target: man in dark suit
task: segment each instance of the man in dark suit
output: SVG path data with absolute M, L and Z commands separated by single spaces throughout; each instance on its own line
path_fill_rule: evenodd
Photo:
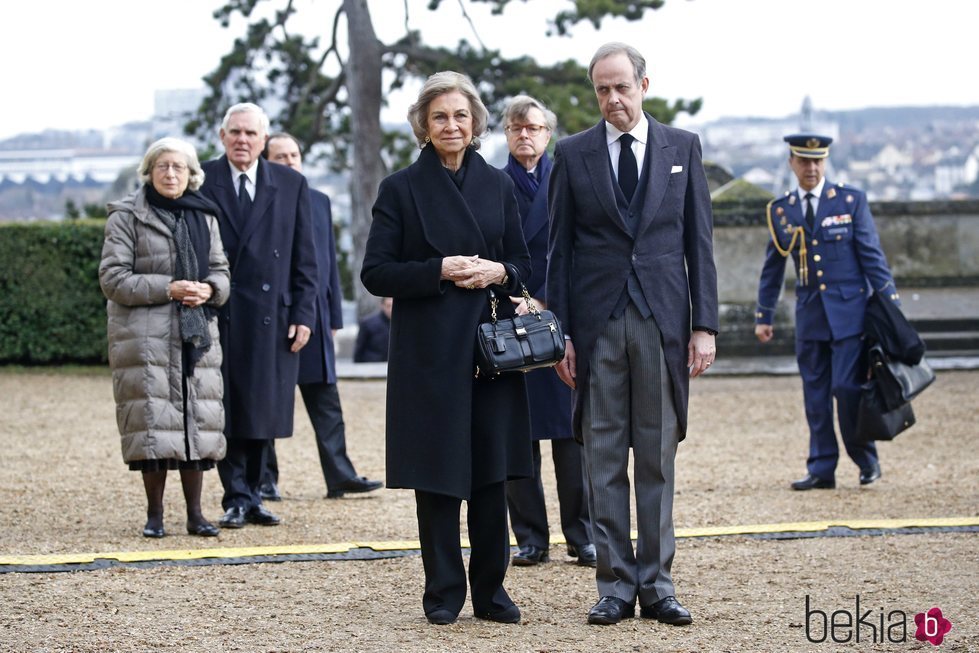
M 364 318 L 359 324 L 353 356 L 354 363 L 365 362 L 386 362 L 388 358 L 391 314 L 393 299 L 388 296 L 381 299 L 380 309 Z
M 218 316 L 223 351 L 224 403 L 226 418 L 227 456 L 217 465 L 224 489 L 222 527 L 239 528 L 246 524 L 275 525 L 281 520 L 264 508 L 257 490 L 264 470 L 269 439 L 291 436 L 300 350 L 308 343 L 315 316 L 317 269 L 309 192 L 304 176 L 286 167 L 270 164 L 260 158 L 268 133 L 269 119 L 261 108 L 250 103 L 234 104 L 225 115 L 219 134 L 227 154 L 202 165 L 206 177 L 201 191 L 221 208 L 219 219 L 222 239 L 231 265 L 231 296 Z
M 797 271 L 795 323 L 796 353 L 803 384 L 805 410 L 810 431 L 807 475 L 791 484 L 793 490 L 834 489 L 839 450 L 833 423 L 833 397 L 836 401 L 840 433 L 847 453 L 859 469 L 859 484 L 868 485 L 880 478 L 881 472 L 874 442 L 857 442 L 855 436 L 862 381 L 866 378 L 866 359 L 862 337 L 868 297 L 875 292 L 896 303 L 899 299 L 864 193 L 849 185 L 828 183 L 824 176 L 831 138 L 813 134 L 798 134 L 785 137 L 790 149 L 789 163 L 798 180 L 798 188 L 769 203 L 767 215 L 770 238 L 760 279 L 755 332 L 761 342 L 769 342 L 774 335 L 772 322 L 783 283 L 787 256 L 791 254 Z
M 712 212 L 699 140 L 694 134 L 662 125 L 641 110 L 648 84 L 643 57 L 631 46 L 614 42 L 600 47 L 588 68 L 604 121 L 557 144 L 549 191 L 550 232 L 547 289 L 549 307 L 561 320 L 568 338 L 566 359 L 556 368 L 563 381 L 575 389 L 573 428 L 583 442 L 597 559 L 598 602 L 588 613 L 589 624 L 613 624 L 634 615 L 637 598 L 643 616 L 676 625 L 691 624 L 691 615 L 676 599 L 671 570 L 675 547 L 672 513 L 675 451 L 686 432 L 689 379 L 705 372 L 713 361 L 718 324 L 716 278 L 712 247 Z M 629 448 L 634 456 L 638 541 L 634 552 L 630 536 Z
M 338 390 L 333 339 L 336 331 L 342 327 L 342 300 L 330 201 L 326 194 L 311 188 L 313 231 L 319 273 L 316 318 L 311 339 L 301 351 L 298 382 L 303 401 L 314 429 L 321 467 L 327 487 L 327 498 L 340 498 L 346 493 L 369 492 L 381 488 L 383 483 L 358 476 L 346 452 L 345 429 Z M 269 137 L 264 155 L 267 160 L 287 166 L 302 174 L 302 156 L 299 142 L 288 133 L 276 133 Z M 274 441 L 270 441 L 266 473 L 259 492 L 263 499 L 279 500 L 277 463 Z

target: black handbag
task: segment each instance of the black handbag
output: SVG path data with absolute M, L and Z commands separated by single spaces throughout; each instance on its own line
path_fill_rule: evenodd
M 892 409 L 887 409 L 877 377 L 862 385 L 857 424 L 855 436 L 858 441 L 865 442 L 880 440 L 893 440 L 897 435 L 915 424 L 915 416 L 910 402 L 906 402 Z
M 909 402 L 935 381 L 935 374 L 923 355 L 917 365 L 908 365 L 887 355 L 879 343 L 870 348 L 868 356 L 871 369 L 871 374 L 876 382 L 883 402 L 887 410 L 894 410 Z
M 537 309 L 525 286 L 521 284 L 522 294 L 530 312 L 526 315 L 517 315 L 511 318 L 497 319 L 497 308 L 499 300 L 493 290 L 488 290 L 491 309 L 491 321 L 480 324 L 477 329 L 476 358 L 476 376 L 494 377 L 505 372 L 526 372 L 531 370 L 555 365 L 565 357 L 565 339 L 559 322 L 551 311 Z

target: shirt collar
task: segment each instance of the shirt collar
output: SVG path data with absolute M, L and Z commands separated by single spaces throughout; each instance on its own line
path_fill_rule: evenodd
M 644 112 L 640 114 L 640 118 L 636 125 L 628 132 L 643 146 L 647 143 L 649 124 Z M 624 133 L 607 121 L 605 122 L 606 130 L 606 134 L 607 146 L 614 142 Z
M 813 194 L 814 198 L 818 200 L 821 197 L 824 186 L 825 186 L 826 180 L 825 175 L 815 187 L 809 191 L 803 190 L 800 186 L 796 189 L 798 196 L 799 200 L 804 201 L 805 196 L 807 192 Z
M 243 174 L 246 175 L 249 180 L 252 184 L 256 183 L 257 170 L 258 164 L 258 160 L 257 158 L 248 169 L 242 172 L 233 165 L 229 159 L 228 164 L 231 172 L 232 178 L 236 185 L 238 184 L 239 175 Z

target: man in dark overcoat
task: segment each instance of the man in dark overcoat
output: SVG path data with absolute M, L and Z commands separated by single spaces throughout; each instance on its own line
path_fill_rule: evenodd
M 541 440 L 549 440 L 557 490 L 561 531 L 565 537 L 568 553 L 576 558 L 579 565 L 595 567 L 595 550 L 592 539 L 581 448 L 572 436 L 571 418 L 572 392 L 551 369 L 538 369 L 525 374 L 530 405 L 535 477 L 507 483 L 507 500 L 511 526 L 519 549 L 512 559 L 515 566 L 531 566 L 549 560 L 550 534 L 541 470 Z M 548 234 L 547 191 L 552 163 L 546 149 L 557 123 L 556 115 L 533 97 L 522 95 L 511 98 L 504 111 L 504 128 L 510 153 L 505 169 L 513 181 L 524 235 L 531 258 L 532 272 L 525 285 L 539 308 L 546 308 L 546 282 Z M 525 298 L 513 296 L 518 312 L 526 313 Z
M 340 498 L 346 493 L 362 493 L 380 489 L 383 483 L 358 476 L 346 451 L 345 427 L 337 384 L 334 343 L 335 331 L 343 327 L 342 299 L 330 200 L 326 194 L 311 188 L 314 239 L 319 273 L 315 323 L 310 340 L 300 352 L 299 388 L 315 434 L 319 458 L 329 498 Z M 297 138 L 281 131 L 269 137 L 264 155 L 266 160 L 288 166 L 299 173 L 303 173 L 301 148 Z M 268 452 L 267 469 L 259 491 L 262 498 L 276 500 L 281 498 L 278 491 L 278 465 L 273 440 Z
M 800 185 L 769 203 L 767 210 L 770 237 L 760 278 L 755 333 L 762 343 L 774 338 L 773 316 L 783 286 L 787 257 L 791 255 L 797 272 L 795 318 L 796 355 L 803 384 L 805 411 L 810 432 L 807 474 L 790 485 L 796 491 L 835 488 L 835 472 L 840 455 L 833 421 L 835 397 L 840 433 L 846 452 L 859 469 L 859 484 L 868 485 L 880 478 L 881 472 L 875 443 L 858 441 L 855 435 L 862 383 L 866 380 L 866 358 L 864 350 L 864 318 L 869 296 L 877 292 L 885 301 L 899 304 L 899 297 L 877 233 L 865 193 L 854 187 L 825 180 L 825 168 L 832 138 L 815 134 L 795 134 L 784 137 L 790 148 L 789 163 Z
M 691 623 L 690 613 L 677 601 L 671 574 L 675 545 L 672 515 L 675 451 L 686 432 L 689 379 L 705 372 L 715 357 L 714 337 L 718 327 L 716 277 L 712 248 L 712 211 L 699 140 L 694 134 L 659 124 L 641 108 L 648 85 L 643 57 L 627 44 L 611 43 L 598 49 L 588 69 L 604 119 L 594 127 L 558 142 L 550 180 L 549 209 L 551 222 L 547 287 L 549 307 L 561 320 L 568 338 L 566 359 L 557 368 L 563 380 L 575 388 L 574 429 L 582 439 L 590 489 L 599 601 L 589 612 L 588 623 L 611 624 L 634 615 L 637 598 L 642 616 L 677 625 Z M 630 536 L 629 447 L 634 453 L 638 542 L 634 552 Z
M 364 318 L 359 322 L 353 357 L 354 363 L 384 362 L 388 360 L 391 314 L 393 300 L 389 297 L 382 297 L 380 309 Z
M 291 436 L 300 351 L 309 340 L 314 322 L 317 272 L 309 191 L 305 177 L 287 167 L 268 163 L 260 157 L 268 135 L 269 120 L 263 110 L 254 104 L 244 103 L 232 106 L 225 115 L 220 132 L 226 155 L 203 164 L 206 179 L 200 191 L 221 207 L 220 229 L 231 267 L 231 297 L 218 316 L 223 350 L 224 399 L 228 453 L 218 466 L 224 490 L 222 503 L 226 512 L 220 522 L 223 527 L 240 528 L 246 523 L 277 525 L 280 519 L 263 508 L 258 489 L 264 468 L 268 440 Z

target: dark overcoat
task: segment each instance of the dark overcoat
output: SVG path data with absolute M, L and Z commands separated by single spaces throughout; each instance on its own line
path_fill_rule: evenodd
M 316 316 L 312 335 L 308 343 L 300 352 L 299 383 L 337 383 L 335 367 L 335 352 L 332 330 L 343 328 L 342 313 L 342 300 L 330 201 L 328 195 L 310 188 L 312 207 L 314 240 L 319 278 L 316 300 Z
M 550 367 L 529 372 L 526 377 L 531 414 L 531 433 L 535 440 L 572 438 L 572 391 Z M 531 261 L 532 272 L 526 284 L 530 295 L 546 303 L 546 280 L 549 219 L 547 209 L 547 198 L 550 167 L 548 165 L 535 195 L 531 198 L 517 186 L 515 190 L 524 235 Z
M 574 346 L 577 363 L 577 388 L 573 426 L 580 439 L 581 389 L 587 386 L 590 358 L 597 338 L 605 327 L 633 269 L 663 337 L 662 344 L 682 440 L 686 433 L 689 378 L 687 359 L 692 325 L 718 330 L 717 286 L 712 244 L 712 211 L 699 138 L 695 134 L 660 124 L 647 114 L 649 126 L 645 166 L 648 170 L 644 202 L 633 234 L 617 208 L 604 121 L 585 131 L 563 139 L 557 144 L 549 191 L 550 234 L 548 280 L 548 306 L 561 321 Z
M 475 339 L 478 324 L 489 319 L 487 290 L 466 290 L 440 279 L 444 256 L 475 255 L 507 265 L 510 279 L 506 288 L 493 286 L 503 297 L 514 292 L 531 271 L 510 178 L 506 174 L 491 167 L 475 152 L 467 153 L 465 177 L 460 189 L 442 166 L 432 146 L 425 147 L 415 163 L 383 180 L 378 192 L 361 277 L 371 294 L 393 297 L 386 417 L 386 470 L 388 487 L 417 489 L 468 499 L 473 489 L 512 478 L 532 476 L 527 400 L 523 374 L 512 374 L 493 379 L 473 379 Z M 504 316 L 514 314 L 509 301 L 501 301 L 498 313 Z
M 294 324 L 314 327 L 317 272 L 309 194 L 305 177 L 287 167 L 259 159 L 255 197 L 250 217 L 244 224 L 238 213 L 237 195 L 227 159 L 223 157 L 202 164 L 206 177 L 200 191 L 221 207 L 219 219 L 221 234 L 231 267 L 231 295 L 219 315 L 219 325 L 224 356 L 222 371 L 225 383 L 226 437 L 240 439 L 289 437 L 292 433 L 299 355 L 289 351 L 288 326 Z

